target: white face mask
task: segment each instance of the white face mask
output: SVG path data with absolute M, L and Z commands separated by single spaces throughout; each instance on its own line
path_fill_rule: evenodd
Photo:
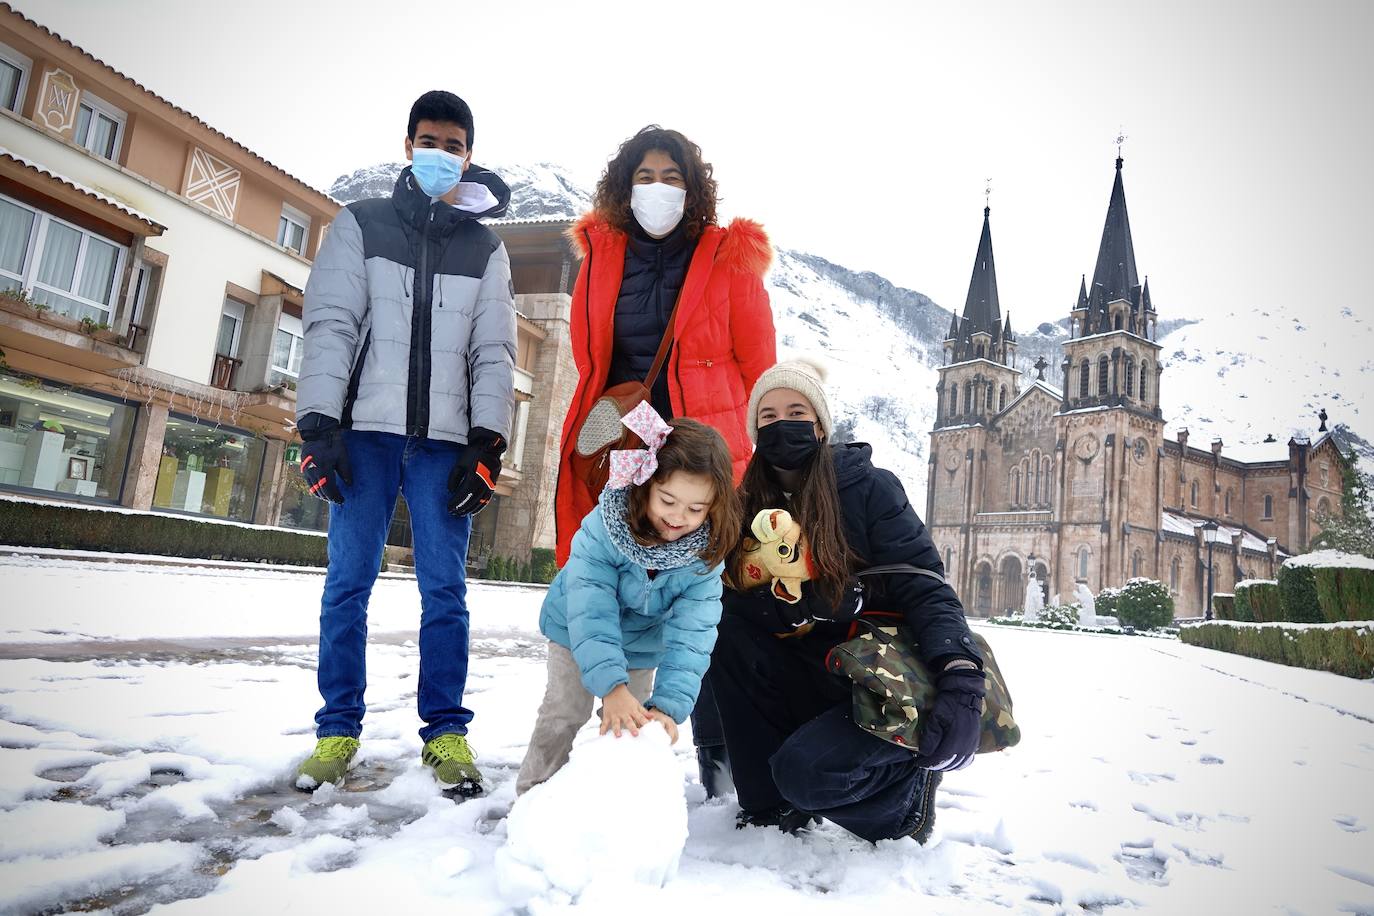
M 649 184 L 635 184 L 632 188 L 631 209 L 639 225 L 652 237 L 661 238 L 667 235 L 678 225 L 684 215 L 686 191 L 661 182 Z

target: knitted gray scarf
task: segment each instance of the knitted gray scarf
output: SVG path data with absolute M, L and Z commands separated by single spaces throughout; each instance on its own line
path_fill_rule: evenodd
M 696 531 L 674 542 L 650 546 L 640 544 L 635 538 L 627 521 L 628 507 L 628 487 L 613 489 L 609 487 L 602 490 L 599 502 L 607 532 L 614 546 L 626 557 L 643 568 L 660 571 L 678 569 L 700 559 L 701 554 L 708 546 L 710 535 L 709 521 Z

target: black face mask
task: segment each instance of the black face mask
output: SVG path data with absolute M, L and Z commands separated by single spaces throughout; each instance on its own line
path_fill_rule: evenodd
M 798 470 L 805 466 L 819 447 L 820 443 L 816 436 L 814 421 L 780 420 L 758 428 L 756 448 L 760 455 L 773 466 L 785 470 Z

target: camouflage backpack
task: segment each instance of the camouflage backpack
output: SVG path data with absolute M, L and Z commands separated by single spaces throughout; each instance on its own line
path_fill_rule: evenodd
M 907 627 L 899 623 L 900 614 L 866 613 L 858 621 L 868 631 L 834 647 L 825 659 L 828 669 L 853 681 L 853 715 L 855 723 L 867 732 L 916 752 L 919 741 L 923 713 L 930 708 L 936 694 L 935 679 L 919 656 Z M 1011 697 L 988 642 L 975 631 L 971 636 L 983 656 L 986 692 L 984 703 L 981 738 L 977 753 L 1000 751 L 1019 743 L 1020 731 L 1013 718 Z M 903 563 L 863 570 L 858 575 L 906 572 L 926 575 L 946 581 L 935 572 Z

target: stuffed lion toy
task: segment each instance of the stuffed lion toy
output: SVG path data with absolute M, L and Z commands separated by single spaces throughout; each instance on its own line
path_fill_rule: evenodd
M 800 526 L 785 509 L 764 509 L 757 513 L 751 524 L 751 535 L 743 537 L 739 577 L 742 590 L 767 585 L 775 597 L 789 604 L 799 603 L 801 596 L 801 583 L 812 578 L 809 557 Z

